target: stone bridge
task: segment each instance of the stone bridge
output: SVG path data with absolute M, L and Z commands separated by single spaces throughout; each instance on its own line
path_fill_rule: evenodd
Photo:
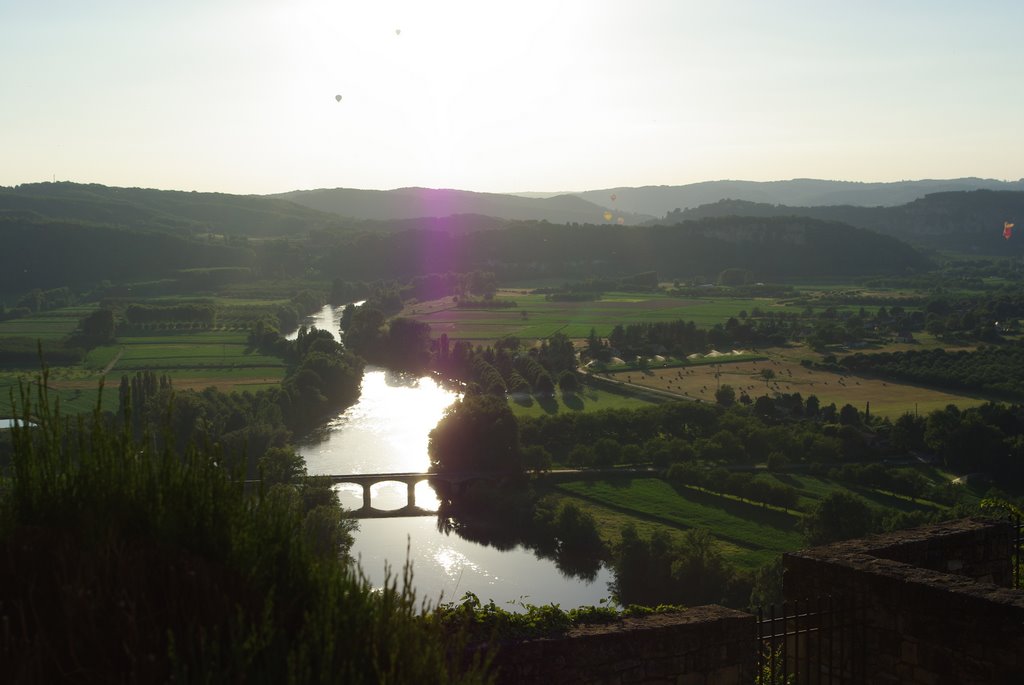
M 497 481 L 510 476 L 515 477 L 521 474 L 502 472 L 469 471 L 444 473 L 420 472 L 326 475 L 318 477 L 327 479 L 333 484 L 357 484 L 363 488 L 363 507 L 353 512 L 356 518 L 416 516 L 421 515 L 430 515 L 436 513 L 416 506 L 415 493 L 416 486 L 423 481 L 453 485 L 458 489 L 465 484 L 481 480 Z M 551 471 L 535 476 L 538 480 L 549 482 L 559 482 L 584 479 L 606 479 L 612 477 L 653 477 L 657 475 L 657 470 L 646 469 L 564 469 Z M 394 510 L 380 510 L 372 507 L 371 486 L 384 482 L 398 482 L 407 484 L 407 506 Z
M 363 491 L 363 507 L 353 512 L 354 516 L 358 518 L 410 516 L 421 515 L 431 515 L 437 513 L 416 506 L 415 489 L 420 482 L 443 483 L 460 487 L 466 483 L 482 480 L 497 481 L 511 474 L 496 472 L 460 472 L 444 473 L 422 472 L 350 474 L 319 476 L 328 480 L 333 484 L 356 484 L 361 486 Z M 407 487 L 407 503 L 405 507 L 395 510 L 379 510 L 371 506 L 371 486 L 383 482 L 394 482 L 405 483 Z
M 417 507 L 415 499 L 415 488 L 420 482 L 444 483 L 455 487 L 456 493 L 465 484 L 481 480 L 498 481 L 510 477 L 522 477 L 526 475 L 514 472 L 467 471 L 442 473 L 426 472 L 413 472 L 316 475 L 334 484 L 357 484 L 363 488 L 363 506 L 351 513 L 357 518 L 376 518 L 433 515 L 437 512 Z M 630 478 L 655 478 L 663 476 L 658 470 L 649 468 L 610 469 L 558 469 L 529 476 L 540 482 L 556 483 L 580 480 L 600 480 Z M 383 482 L 394 482 L 405 483 L 407 487 L 407 505 L 394 511 L 377 509 L 372 506 L 371 486 Z M 258 488 L 260 480 L 245 480 L 246 488 Z

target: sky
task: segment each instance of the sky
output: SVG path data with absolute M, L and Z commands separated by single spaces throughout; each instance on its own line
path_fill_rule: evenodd
M 579 190 L 734 179 L 767 181 L 794 178 L 876 181 L 974 176 L 1012 180 L 1024 177 L 1024 51 L 1019 28 L 1024 25 L 1024 1 L 668 0 L 427 1 L 253 0 L 0 0 L 0 186 L 51 180 L 171 189 L 261 194 L 316 188 L 444 187 L 489 192 Z

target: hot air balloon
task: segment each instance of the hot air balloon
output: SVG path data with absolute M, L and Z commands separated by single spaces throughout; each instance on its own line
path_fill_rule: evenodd
M 335 98 L 336 102 L 340 102 L 342 99 L 342 95 L 339 94 L 335 96 Z
M 609 211 L 605 211 L 603 214 L 604 219 L 607 221 L 611 221 L 613 217 L 613 214 Z
M 1008 240 L 1012 235 L 1012 230 L 1015 224 L 1010 222 L 1004 221 L 1003 237 Z
M 624 225 L 625 223 L 625 221 L 623 217 L 618 217 L 616 221 L 617 224 L 620 225 Z
M 395 35 L 398 36 L 400 36 L 401 32 L 401 29 L 396 29 L 395 31 Z
M 616 201 L 617 197 L 617 195 L 616 194 L 612 194 L 610 197 L 610 198 L 613 202 Z

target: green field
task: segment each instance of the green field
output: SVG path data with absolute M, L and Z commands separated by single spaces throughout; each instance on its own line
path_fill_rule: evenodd
M 75 306 L 34 314 L 21 318 L 0 322 L 0 338 L 7 337 L 23 337 L 44 340 L 60 340 L 74 332 L 80 320 L 94 310 L 95 306 Z
M 633 293 L 606 293 L 601 300 L 590 302 L 548 302 L 544 296 L 514 291 L 500 291 L 495 299 L 515 301 L 516 307 L 500 309 L 482 308 L 478 309 L 458 308 L 451 300 L 419 304 L 406 309 L 402 314 L 429 323 L 434 338 L 444 333 L 451 338 L 488 341 L 511 335 L 528 341 L 546 338 L 558 332 L 573 338 L 586 338 L 593 328 L 598 336 L 607 337 L 616 325 L 646 322 L 692 320 L 700 327 L 709 327 L 726 321 L 743 310 L 750 312 L 755 306 L 764 311 L 787 308 L 770 298 L 680 298 L 659 294 Z
M 916 511 L 935 512 L 946 507 L 926 500 L 916 500 L 886 492 L 806 475 L 762 473 L 757 478 L 783 483 L 796 488 L 800 492 L 799 512 L 789 512 L 692 487 L 676 487 L 663 480 L 643 478 L 618 481 L 580 481 L 554 486 L 555 491 L 573 498 L 597 520 L 603 538 L 608 545 L 616 543 L 623 525 L 633 523 L 646 536 L 659 527 L 676 537 L 688 528 L 707 528 L 720 541 L 723 554 L 740 568 L 754 569 L 782 554 L 807 545 L 798 527 L 801 517 L 830 492 L 845 491 L 860 497 L 877 510 Z M 948 482 L 947 475 L 933 469 L 922 469 L 932 483 Z
M 186 368 L 193 369 L 204 369 L 274 368 L 283 366 L 281 359 L 249 350 L 245 332 L 215 331 L 210 332 L 198 331 L 193 333 L 162 336 L 132 337 L 120 336 L 116 345 L 104 346 L 91 350 L 85 361 L 87 369 L 103 369 L 116 358 L 112 371 L 167 370 Z
M 224 392 L 241 391 L 256 391 L 278 386 L 285 375 L 285 364 L 281 359 L 251 350 L 248 345 L 246 331 L 213 330 L 189 330 L 136 336 L 120 335 L 115 344 L 90 349 L 81 365 L 51 367 L 48 386 L 53 399 L 59 399 L 65 412 L 74 413 L 92 410 L 99 397 L 99 384 L 105 373 L 104 407 L 109 409 L 116 400 L 116 387 L 122 375 L 146 370 L 168 375 L 177 389 L 202 389 L 213 386 Z M 45 340 L 59 340 L 75 329 L 79 318 L 90 309 L 70 308 L 0 324 L 0 335 L 33 337 Z M 0 371 L 0 414 L 8 412 L 10 394 L 18 395 L 19 383 L 34 384 L 39 373 L 34 369 Z
M 676 488 L 661 479 L 634 479 L 620 482 L 577 482 L 560 485 L 555 489 L 617 514 L 622 518 L 604 516 L 606 524 L 613 524 L 610 529 L 606 527 L 601 532 L 610 543 L 616 541 L 622 525 L 635 519 L 660 524 L 671 529 L 707 528 L 722 542 L 722 552 L 740 568 L 753 569 L 771 561 L 782 552 L 797 549 L 805 543 L 797 527 L 800 519 L 800 514 L 787 513 L 689 488 Z

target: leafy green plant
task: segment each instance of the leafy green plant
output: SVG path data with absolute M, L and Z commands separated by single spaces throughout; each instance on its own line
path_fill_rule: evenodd
M 492 600 L 483 604 L 475 594 L 467 592 L 460 601 L 442 604 L 434 612 L 433 617 L 443 625 L 466 632 L 472 642 L 484 642 L 518 640 L 565 635 L 573 628 L 580 625 L 613 623 L 629 617 L 644 616 L 659 613 L 683 611 L 684 607 L 677 605 L 661 605 L 654 607 L 631 606 L 621 607 L 603 600 L 601 606 L 580 607 L 565 611 L 556 604 L 536 605 L 520 600 L 518 604 L 521 611 L 510 611 L 496 605 Z

